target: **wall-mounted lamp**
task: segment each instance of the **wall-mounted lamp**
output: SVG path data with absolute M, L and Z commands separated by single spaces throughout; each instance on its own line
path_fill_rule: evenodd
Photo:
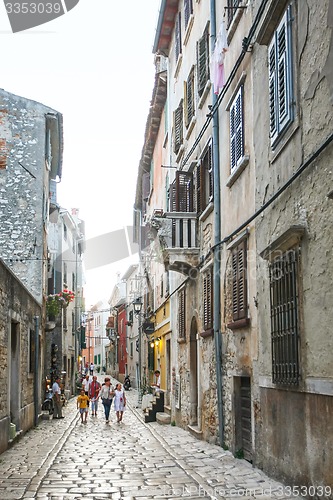
M 139 315 L 141 312 L 142 307 L 143 303 L 142 304 L 141 298 L 136 298 L 132 303 L 134 307 L 134 313 L 137 315 Z
M 152 348 L 154 348 L 155 343 L 153 342 L 155 341 L 151 341 L 150 346 Z

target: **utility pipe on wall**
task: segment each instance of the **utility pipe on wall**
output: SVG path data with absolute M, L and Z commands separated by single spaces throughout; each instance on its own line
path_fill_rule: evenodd
M 221 447 L 224 442 L 223 408 L 222 373 L 222 337 L 220 329 L 221 321 L 220 313 L 221 307 L 220 259 L 220 247 L 214 246 L 220 241 L 221 235 L 221 231 L 220 216 L 221 212 L 220 207 L 221 203 L 220 194 L 220 180 L 219 157 L 219 124 L 218 109 L 213 114 L 212 122 L 213 148 L 213 163 L 214 203 L 214 241 L 213 270 L 213 325 L 215 348 L 216 374 L 218 415 L 219 443 Z M 210 0 L 210 8 L 211 50 L 211 54 L 214 51 L 216 38 L 216 0 Z M 214 92 L 214 88 L 212 88 L 212 103 L 214 108 L 217 100 L 217 96 Z
M 39 398 L 40 400 L 39 393 L 39 316 L 34 316 L 35 328 L 35 348 L 34 371 L 34 425 L 36 426 L 38 425 L 39 411 Z

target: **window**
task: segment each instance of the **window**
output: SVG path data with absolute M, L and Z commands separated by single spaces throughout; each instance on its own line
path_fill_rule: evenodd
M 234 322 L 239 320 L 246 319 L 248 314 L 247 291 L 247 239 L 243 239 L 236 247 L 232 249 L 232 296 L 233 318 Z
M 170 186 L 170 211 L 175 212 L 193 212 L 193 182 L 192 173 L 183 171 L 177 171 L 175 180 Z
M 179 12 L 176 18 L 175 29 L 175 57 L 177 63 L 178 59 L 178 58 L 182 52 L 182 48 L 181 31 L 181 13 Z
M 243 84 L 239 89 L 232 104 L 230 108 L 230 159 L 231 171 L 237 167 L 240 163 L 244 155 L 244 136 L 243 129 L 244 131 L 243 116 Z
M 193 5 L 192 0 L 184 0 L 184 14 L 185 26 L 185 30 L 186 30 L 190 17 L 193 13 Z
M 228 27 L 229 27 L 237 11 L 237 9 L 239 5 L 241 2 L 240 0 L 228 0 L 228 4 L 227 8 L 228 14 Z
M 186 309 L 185 311 L 186 305 L 186 296 L 185 287 L 178 292 L 178 337 L 181 339 L 185 339 L 186 335 L 185 317 Z
M 194 71 L 193 68 L 186 82 L 185 83 L 185 111 L 184 109 L 185 115 L 185 126 L 188 127 L 195 113 L 194 89 Z
M 203 309 L 204 329 L 205 331 L 213 329 L 213 292 L 212 273 L 212 269 L 211 269 L 203 275 Z
M 270 134 L 272 147 L 274 146 L 281 135 L 293 120 L 293 100 L 292 77 L 292 61 L 291 38 L 291 6 L 288 7 L 278 27 L 275 31 L 271 42 L 268 49 L 269 67 L 269 98 L 270 120 Z
M 196 197 L 197 213 L 200 214 L 204 211 L 207 206 L 213 199 L 213 174 L 212 141 L 206 148 L 202 157 L 199 162 L 197 166 L 196 173 Z
M 272 363 L 272 375 L 273 383 L 284 385 L 298 385 L 300 376 L 299 367 L 299 358 L 298 297 L 299 261 L 300 255 L 299 250 L 294 249 L 287 252 L 280 257 L 276 258 L 270 267 L 270 289 L 271 323 Z
M 174 112 L 174 151 L 176 155 L 179 152 L 180 148 L 183 143 L 183 101 L 182 99 L 178 107 Z
M 210 76 L 209 71 L 209 37 L 208 28 L 206 28 L 204 34 L 197 43 L 197 69 L 198 89 L 198 93 L 201 98 L 208 80 Z

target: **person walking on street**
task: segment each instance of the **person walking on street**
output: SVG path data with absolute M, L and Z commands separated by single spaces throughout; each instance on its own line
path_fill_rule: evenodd
M 82 387 L 84 390 L 86 395 L 88 396 L 89 394 L 89 388 L 91 381 L 88 373 L 83 380 L 82 383 Z
M 88 394 L 91 401 L 91 416 L 97 416 L 98 404 L 99 394 L 101 389 L 101 385 L 100 384 L 97 380 L 97 376 L 93 376 L 92 382 L 90 383 L 89 388 L 89 394 Z
M 116 386 L 114 393 L 114 408 L 116 412 L 117 417 L 117 421 L 119 424 L 122 420 L 123 414 L 126 404 L 126 400 L 125 393 L 120 383 L 117 383 Z
M 84 389 L 82 387 L 81 392 L 82 393 L 78 396 L 77 401 L 77 407 L 79 410 L 81 418 L 81 423 L 87 423 L 88 410 L 89 402 L 89 398 L 85 393 Z
M 114 394 L 114 389 L 112 385 L 111 386 L 111 381 L 109 377 L 105 377 L 105 382 L 101 389 L 100 394 L 100 395 L 104 408 L 106 423 L 109 423 L 109 418 L 111 406 Z
M 93 376 L 94 368 L 94 363 L 92 362 L 91 361 L 89 369 L 90 371 L 90 375 Z
M 61 394 L 60 381 L 60 377 L 57 376 L 52 386 L 52 392 L 53 396 L 54 408 L 53 418 L 57 419 L 61 419 L 65 417 L 62 416 L 62 409 Z

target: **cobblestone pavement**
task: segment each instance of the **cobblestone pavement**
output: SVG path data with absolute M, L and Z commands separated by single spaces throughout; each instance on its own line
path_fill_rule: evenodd
M 142 417 L 142 412 L 136 409 L 137 393 L 132 390 L 127 393 L 128 404 L 122 423 L 117 424 L 114 412 L 110 424 L 105 424 L 102 405 L 96 418 L 89 415 L 87 424 L 81 424 L 76 407 L 76 398 L 72 399 L 64 410 L 65 420 L 41 421 L 38 427 L 30 431 L 0 457 L 0 499 L 50 499 L 54 500 L 91 499 L 146 499 L 209 498 L 224 499 L 235 498 L 264 500 L 277 498 L 282 499 L 289 498 L 283 485 L 270 479 L 261 471 L 252 467 L 248 462 L 234 458 L 231 453 L 218 447 L 196 439 L 186 431 L 173 426 L 155 423 L 145 424 Z

